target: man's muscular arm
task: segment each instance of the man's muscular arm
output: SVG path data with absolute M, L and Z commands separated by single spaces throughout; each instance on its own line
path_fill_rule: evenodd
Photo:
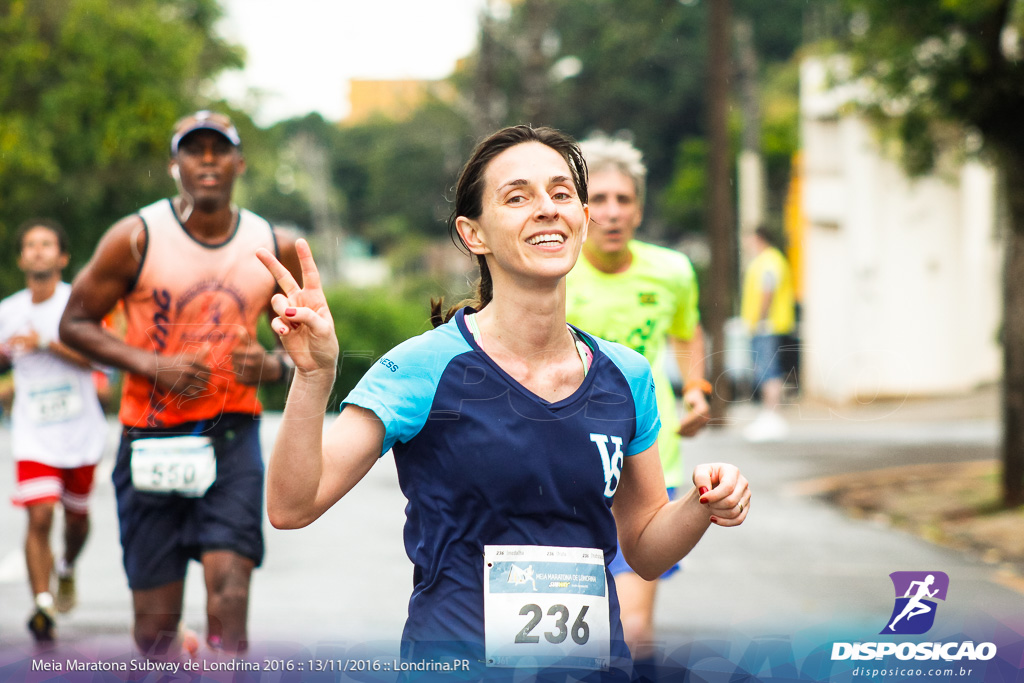
M 101 322 L 118 301 L 126 296 L 133 286 L 146 246 L 145 225 L 139 216 L 129 216 L 115 224 L 101 239 L 92 258 L 74 280 L 71 295 L 61 320 L 59 331 L 61 340 L 71 348 L 96 361 L 148 378 L 158 386 L 171 392 L 190 394 L 203 389 L 209 381 L 210 371 L 198 354 L 183 354 L 174 358 L 131 346 L 103 328 Z

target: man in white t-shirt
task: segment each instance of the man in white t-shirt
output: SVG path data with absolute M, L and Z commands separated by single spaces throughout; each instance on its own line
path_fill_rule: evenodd
M 72 287 L 61 281 L 61 272 L 69 263 L 67 236 L 59 224 L 40 218 L 23 224 L 17 235 L 18 266 L 25 274 L 27 287 L 0 302 L 0 369 L 13 367 L 15 391 L 12 419 L 13 454 L 16 466 L 17 485 L 13 503 L 27 509 L 28 521 L 25 549 L 29 580 L 36 605 L 27 625 L 37 642 L 49 642 L 55 638 L 55 611 L 67 612 L 75 605 L 74 564 L 83 547 L 89 530 L 88 501 L 95 469 L 105 445 L 107 426 L 97 395 L 89 362 L 57 340 L 59 322 Z M 50 545 L 50 533 L 58 501 L 64 509 L 64 554 L 55 564 Z M 50 590 L 51 576 L 56 569 L 58 588 L 56 600 Z

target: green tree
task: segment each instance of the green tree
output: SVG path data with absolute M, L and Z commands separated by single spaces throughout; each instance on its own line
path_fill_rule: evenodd
M 314 222 L 306 168 L 295 140 L 306 135 L 322 148 L 332 151 L 337 143 L 337 127 L 314 113 L 306 116 L 281 122 L 263 131 L 254 132 L 254 146 L 244 134 L 247 169 L 236 192 L 237 201 L 277 225 L 293 225 L 311 228 Z
M 24 219 L 43 215 L 58 218 L 71 233 L 73 265 L 79 265 L 90 255 L 99 236 L 113 221 L 170 190 L 166 169 L 170 128 L 178 117 L 208 101 L 203 97 L 215 74 L 225 68 L 242 66 L 242 51 L 217 38 L 212 27 L 222 13 L 216 0 L 7 0 L 0 4 L 0 245 L 8 255 L 13 251 L 13 232 Z M 7 292 L 24 285 L 19 272 L 6 266 L 0 269 L 0 288 Z
M 689 166 L 704 155 L 698 148 L 706 138 L 707 0 L 636 0 L 627 4 L 614 0 L 527 0 L 516 4 L 507 20 L 493 23 L 490 60 L 496 94 L 490 108 L 504 113 L 496 124 L 529 122 L 556 126 L 579 138 L 598 130 L 611 134 L 627 130 L 643 153 L 650 172 L 645 230 L 666 238 L 676 238 L 681 231 L 703 231 L 703 197 L 696 198 L 692 193 L 704 169 Z M 754 27 L 754 43 L 765 74 L 790 60 L 802 39 L 804 0 L 780 0 L 768 3 L 751 0 L 734 0 L 734 14 L 749 18 Z M 782 187 L 788 175 L 788 159 L 795 150 L 795 135 L 788 136 L 792 149 L 770 148 L 779 156 L 770 161 L 774 187 Z M 460 82 L 465 93 L 490 92 L 465 73 Z M 543 79 L 545 91 L 541 98 L 532 93 Z M 477 65 L 489 56 L 476 54 Z M 796 129 L 795 109 L 789 127 Z
M 853 76 L 875 86 L 879 96 L 875 109 L 892 122 L 905 144 L 910 170 L 925 171 L 934 159 L 936 123 L 951 122 L 980 134 L 986 151 L 1001 171 L 1005 187 L 1009 228 L 1005 243 L 1003 328 L 1004 370 L 1003 411 L 1003 475 L 1004 503 L 1008 506 L 1024 505 L 1024 129 L 1020 122 L 1020 112 L 1024 110 L 1024 47 L 1020 41 L 1024 25 L 1024 6 L 1014 0 L 922 0 L 899 2 L 888 0 L 846 0 L 852 12 L 847 48 L 853 57 Z
M 341 129 L 338 137 L 339 145 L 334 154 L 336 176 L 346 196 L 351 229 L 384 252 L 406 236 L 424 236 L 436 239 L 446 235 L 445 221 L 449 209 L 448 196 L 463 159 L 467 156 L 471 143 L 465 118 L 451 107 L 437 100 L 430 100 L 416 109 L 407 120 L 397 121 L 381 118 Z
M 455 107 L 431 97 L 401 120 L 379 117 L 352 125 L 335 126 L 316 114 L 280 123 L 266 132 L 266 146 L 276 148 L 263 159 L 251 162 L 246 184 L 249 206 L 271 220 L 307 226 L 313 225 L 308 196 L 302 184 L 303 163 L 289 151 L 294 140 L 304 135 L 327 152 L 335 200 L 344 232 L 369 242 L 377 253 L 389 253 L 408 240 L 438 239 L 446 235 L 445 220 L 450 209 L 448 198 L 461 164 L 472 144 L 467 120 Z M 291 187 L 291 177 L 300 177 Z
M 337 378 L 327 405 L 328 411 L 338 411 L 341 401 L 356 385 L 362 376 L 389 350 L 400 343 L 431 328 L 429 317 L 429 299 L 424 293 L 416 296 L 396 296 L 394 289 L 390 287 L 385 290 L 369 290 L 340 287 L 326 292 L 327 301 L 334 319 L 341 352 L 338 359 Z M 270 384 L 260 387 L 260 399 L 268 410 L 283 410 L 288 387 L 281 384 Z M 259 340 L 266 346 L 273 346 L 276 336 L 263 319 L 259 331 Z
M 706 176 L 708 152 L 708 143 L 704 137 L 694 137 L 682 141 L 675 157 L 675 167 L 671 178 L 662 196 L 662 209 L 664 219 L 669 223 L 682 226 L 706 225 L 706 199 L 708 190 Z

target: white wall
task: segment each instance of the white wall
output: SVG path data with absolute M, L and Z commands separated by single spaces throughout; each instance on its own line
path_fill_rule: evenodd
M 996 178 L 991 169 L 973 161 L 945 172 L 912 179 L 903 173 L 897 160 L 883 156 L 876 133 L 863 119 L 841 107 L 851 94 L 829 90 L 825 62 L 807 59 L 801 71 L 801 134 L 803 143 L 805 236 L 802 340 L 804 344 L 803 386 L 810 394 L 832 401 L 869 400 L 877 395 L 893 396 L 953 393 L 999 379 L 1001 371 L 1000 349 L 995 341 L 1000 322 L 1000 249 L 997 237 Z

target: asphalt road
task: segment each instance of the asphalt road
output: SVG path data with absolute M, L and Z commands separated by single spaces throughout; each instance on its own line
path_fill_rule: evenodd
M 684 571 L 661 585 L 655 617 L 663 651 L 695 658 L 702 647 L 736 662 L 738 648 L 781 639 L 795 652 L 822 639 L 875 638 L 892 612 L 894 595 L 889 573 L 900 570 L 943 571 L 950 576 L 950 592 L 933 635 L 950 635 L 1009 625 L 1024 634 L 1024 595 L 1010 586 L 1005 568 L 989 565 L 972 556 L 944 549 L 871 521 L 849 519 L 825 501 L 807 493 L 806 482 L 847 472 L 917 464 L 995 458 L 999 432 L 988 395 L 971 404 L 958 401 L 878 404 L 851 411 L 805 406 L 787 407 L 793 433 L 785 443 L 752 446 L 741 439 L 740 428 L 752 416 L 749 406 L 736 406 L 733 425 L 708 432 L 686 443 L 686 462 L 728 461 L 738 464 L 752 482 L 753 502 L 748 522 L 736 530 L 713 527 L 684 563 Z M 412 567 L 401 547 L 405 505 L 390 457 L 384 457 L 345 499 L 307 529 L 280 532 L 266 524 L 267 558 L 254 577 L 250 614 L 250 635 L 256 656 L 389 657 L 396 654 L 412 580 Z M 130 657 L 130 597 L 121 567 L 109 456 L 100 472 L 92 501 L 93 532 L 78 568 L 79 607 L 59 620 L 58 657 L 119 658 Z M 25 522 L 24 511 L 5 504 L 0 507 L 0 682 L 24 671 L 35 650 L 24 624 L 31 608 L 21 547 Z M 204 629 L 204 593 L 199 565 L 193 564 L 186 586 L 186 624 L 198 632 Z M 8 428 L 0 432 L 0 497 L 8 498 L 13 490 Z M 267 452 L 275 431 L 276 415 L 264 419 L 263 438 Z M 116 440 L 116 425 L 111 425 L 111 454 Z

